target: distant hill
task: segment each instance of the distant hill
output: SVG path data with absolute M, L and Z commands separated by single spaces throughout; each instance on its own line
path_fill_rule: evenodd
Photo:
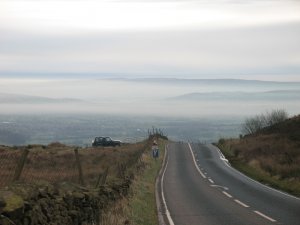
M 237 84 L 245 83 L 250 84 L 294 84 L 292 83 L 299 85 L 300 83 L 300 82 L 292 82 L 272 81 L 253 80 L 237 79 L 189 79 L 169 78 L 129 78 L 127 79 L 119 79 L 122 80 L 133 81 L 142 82 L 169 83 L 183 83 L 194 84 L 198 83 L 209 84 L 222 84 L 226 83 L 234 85 Z M 115 78 L 116 81 L 120 78 Z
M 195 93 L 190 93 L 170 98 L 167 100 L 180 101 L 201 101 L 206 100 L 204 101 L 211 100 L 209 101 L 218 100 L 256 100 L 254 101 L 261 100 L 271 101 L 274 100 L 299 100 L 300 102 L 300 90 L 275 90 L 277 91 L 257 92 L 217 92 Z
M 296 195 L 300 196 L 300 114 L 283 122 L 267 127 L 256 133 L 237 139 L 219 140 L 218 145 L 223 152 L 232 164 L 234 166 L 249 175 L 260 181 L 289 192 Z
M 5 93 L 0 93 L 0 104 L 43 104 L 48 103 L 46 104 L 57 103 L 72 103 L 83 102 L 82 100 L 69 98 L 51 98 L 36 96 L 24 95 Z

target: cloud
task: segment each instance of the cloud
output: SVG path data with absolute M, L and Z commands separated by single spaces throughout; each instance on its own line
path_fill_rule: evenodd
M 13 27 L 23 29 L 37 30 L 48 33 L 55 32 L 60 32 L 98 30 L 139 30 L 180 28 L 213 27 L 230 27 L 256 25 L 259 24 L 263 25 L 281 22 L 285 23 L 300 20 L 299 10 L 300 6 L 299 2 L 295 1 L 227 1 L 220 0 L 208 1 L 98 1 L 94 0 L 86 1 L 81 0 L 73 1 L 68 0 L 56 1 L 47 0 L 39 1 L 34 0 L 16 1 L 5 0 L 0 3 L 1 12 L 0 21 L 2 27 Z
M 150 32 L 104 32 L 75 35 L 39 35 L 13 32 L 0 38 L 0 58 L 3 63 L 1 67 L 1 71 L 54 72 L 98 72 L 129 73 L 146 73 L 153 72 L 168 73 L 231 74 L 280 73 L 285 74 L 296 73 L 300 74 L 300 47 L 298 43 L 300 36 L 300 23 L 293 23 L 269 26 L 219 29 L 179 30 Z
M 182 76 L 188 74 L 198 75 L 217 74 L 229 75 L 238 74 L 271 74 L 294 75 L 300 74 L 300 16 L 299 12 L 300 4 L 296 1 L 226 1 L 221 0 L 211 1 L 127 1 L 35 1 L 31 0 L 23 1 L 14 0 L 0 2 L 0 58 L 1 62 L 0 69 L 2 75 L 16 73 L 99 73 L 154 74 L 164 75 L 177 74 Z

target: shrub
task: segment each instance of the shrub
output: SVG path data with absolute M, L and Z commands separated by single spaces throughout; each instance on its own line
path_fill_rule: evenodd
M 254 116 L 254 117 L 247 118 L 242 126 L 242 132 L 245 134 L 253 134 L 261 130 L 266 127 L 271 126 L 284 121 L 287 119 L 288 119 L 288 115 L 286 111 L 282 109 L 276 109 L 278 110 L 273 110 L 264 114 Z
M 149 140 L 158 139 L 168 140 L 168 139 L 167 135 L 164 134 L 162 130 L 154 127 L 152 127 L 152 130 L 148 130 L 148 138 Z
M 226 139 L 223 138 L 219 139 L 218 144 L 220 145 L 224 145 L 225 144 L 225 140 Z

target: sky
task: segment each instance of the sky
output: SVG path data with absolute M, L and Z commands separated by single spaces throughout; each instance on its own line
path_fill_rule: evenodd
M 187 78 L 227 78 L 288 81 L 300 81 L 300 1 L 295 0 L 137 0 L 5 0 L 0 0 L 0 78 L 13 78 L 86 77 L 164 77 Z

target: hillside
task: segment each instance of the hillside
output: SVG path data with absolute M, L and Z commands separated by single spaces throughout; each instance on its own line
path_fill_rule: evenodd
M 53 98 L 37 96 L 26 95 L 16 94 L 4 93 L 0 93 L 0 104 L 51 104 L 55 103 L 59 104 L 72 103 L 78 103 L 83 102 L 82 100 L 73 98 Z
M 300 142 L 300 115 L 298 115 L 287 120 L 282 123 L 279 123 L 267 128 L 263 129 L 260 133 L 260 135 L 276 134 L 287 138 L 291 141 Z
M 300 115 L 299 115 L 285 121 L 266 128 L 259 132 L 252 135 L 247 135 L 240 139 L 231 139 L 227 140 L 223 139 L 219 140 L 218 146 L 223 152 L 233 166 L 245 173 L 262 182 L 277 188 L 279 188 L 296 195 L 300 196 Z
M 274 101 L 285 100 L 283 101 L 297 100 L 299 99 L 300 91 L 298 90 L 274 90 L 276 91 L 254 92 L 244 92 L 240 91 L 236 92 L 237 91 L 229 92 L 214 92 L 194 93 L 190 93 L 170 98 L 167 100 L 180 101 L 206 101 L 211 100 L 209 101 L 220 100 L 249 101 Z

